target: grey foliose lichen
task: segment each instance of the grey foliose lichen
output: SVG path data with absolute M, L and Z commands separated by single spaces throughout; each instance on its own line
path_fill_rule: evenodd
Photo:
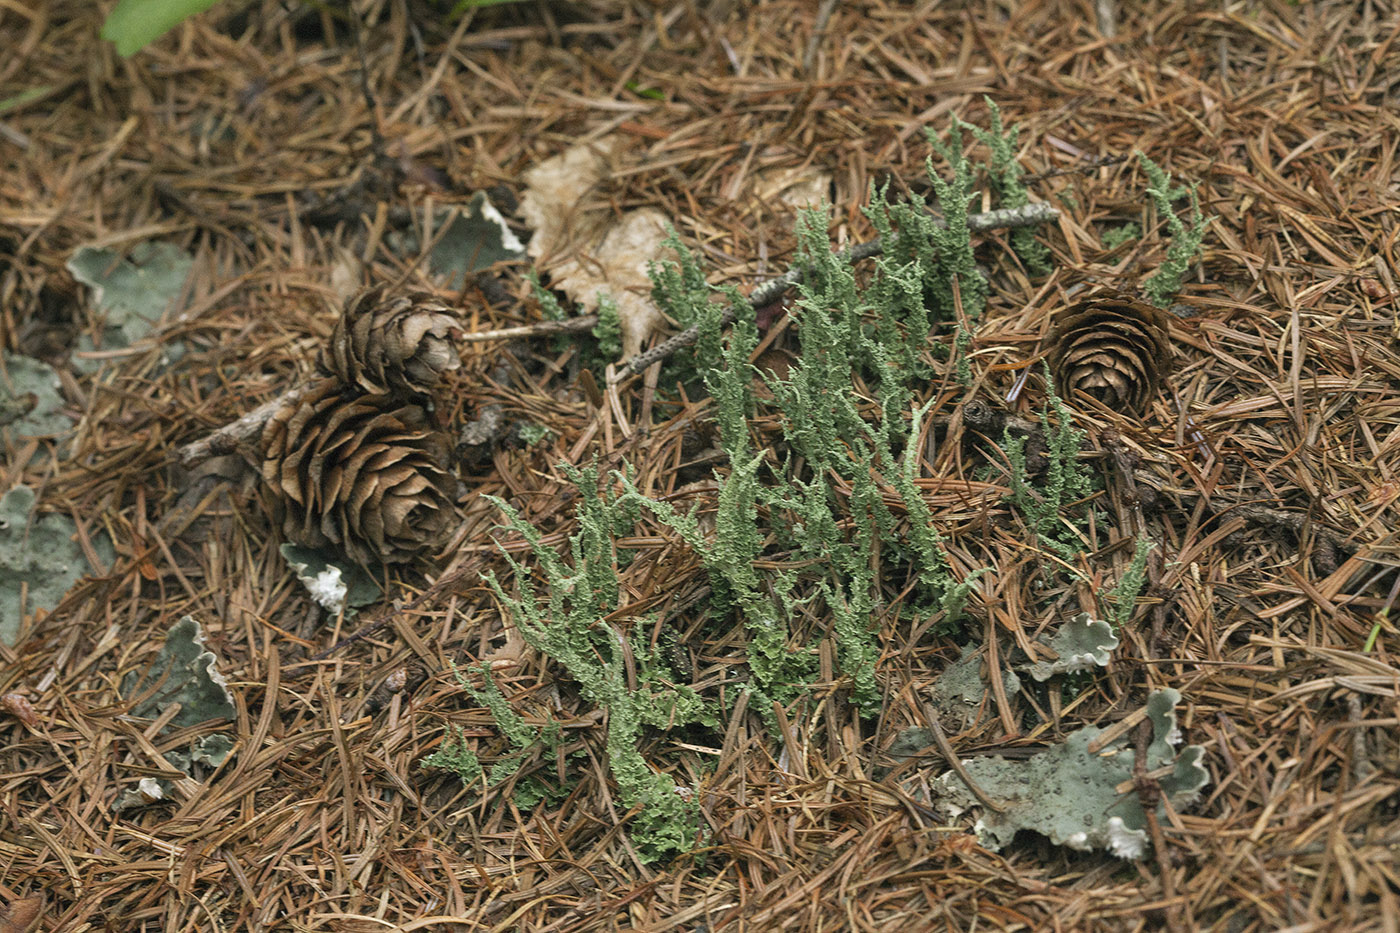
M 1038 832 L 1055 843 L 1079 850 L 1106 849 L 1121 858 L 1141 858 L 1147 844 L 1146 815 L 1133 784 L 1134 751 L 1123 738 L 1096 749 L 1093 745 L 1104 730 L 1089 725 L 1069 735 L 1064 742 L 1026 760 L 985 757 L 962 762 L 966 773 L 982 792 L 1003 808 L 999 811 L 983 807 L 961 778 L 952 770 L 935 781 L 934 791 L 937 801 L 952 817 L 977 807 L 983 811 L 973 827 L 982 845 L 999 851 L 1022 829 Z M 1188 806 L 1209 779 L 1201 764 L 1205 748 L 1194 744 L 1177 751 L 1180 739 L 1174 710 L 1181 697 L 1177 691 L 1167 688 L 1150 695 L 1145 713 L 1154 726 L 1154 738 L 1147 751 L 1147 771 L 1169 771 L 1156 779 L 1165 800 L 1178 809 Z

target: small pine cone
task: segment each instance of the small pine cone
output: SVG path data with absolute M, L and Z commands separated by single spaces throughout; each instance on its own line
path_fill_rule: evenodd
M 279 410 L 263 427 L 261 473 L 282 516 L 283 534 L 292 542 L 312 547 L 335 545 L 359 565 L 404 562 L 444 541 L 454 515 L 450 476 L 443 467 L 449 446 L 444 435 L 431 427 L 422 407 L 383 395 L 345 396 L 339 379 L 329 378 L 317 381 L 303 397 Z
M 348 385 L 357 386 L 371 393 L 428 394 L 437 384 L 445 371 L 456 369 L 461 364 L 450 336 L 458 324 L 447 305 L 422 292 L 399 296 L 386 296 L 387 287 L 380 285 L 349 299 L 320 358 L 323 369 Z
M 1058 391 L 1068 399 L 1081 390 L 1111 408 L 1139 412 L 1156 391 L 1171 352 L 1166 315 L 1155 307 L 1113 290 L 1102 289 L 1060 311 L 1048 337 L 1049 363 Z

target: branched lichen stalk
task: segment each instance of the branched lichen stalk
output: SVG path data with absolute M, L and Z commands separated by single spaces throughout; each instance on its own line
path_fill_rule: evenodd
M 1045 203 L 1033 203 L 1015 208 L 1008 208 L 968 215 L 966 219 L 967 228 L 974 233 L 998 229 L 1011 229 L 1057 221 L 1060 211 Z M 613 382 L 643 372 L 652 365 L 666 359 L 683 348 L 694 345 L 700 336 L 700 327 L 696 324 L 675 335 L 656 347 L 635 357 L 619 368 Z M 803 280 L 805 270 L 797 266 L 782 276 L 759 285 L 749 294 L 748 303 L 753 309 L 761 308 L 777 300 L 788 290 Z M 852 263 L 882 254 L 884 246 L 880 237 L 835 254 L 843 261 Z M 735 311 L 731 308 L 724 312 L 721 323 L 725 326 L 733 322 Z

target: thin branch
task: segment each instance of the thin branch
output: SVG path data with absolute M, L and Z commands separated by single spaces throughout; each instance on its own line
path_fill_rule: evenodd
M 532 324 L 502 329 L 464 333 L 457 337 L 459 342 L 467 343 L 524 338 L 588 331 L 597 325 L 597 314 L 591 314 L 560 321 L 556 320 L 543 321 Z
M 250 442 L 260 434 L 265 423 L 284 405 L 295 403 L 311 388 L 312 382 L 296 387 L 269 401 L 231 423 L 203 438 L 182 447 L 177 454 L 178 462 L 187 469 L 214 456 L 220 456 L 235 452 L 243 445 Z

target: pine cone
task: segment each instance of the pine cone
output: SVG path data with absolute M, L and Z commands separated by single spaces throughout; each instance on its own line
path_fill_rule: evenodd
M 1058 391 L 1068 399 L 1081 390 L 1111 408 L 1138 412 L 1155 393 L 1171 352 L 1166 315 L 1154 307 L 1117 291 L 1102 289 L 1060 311 L 1048 337 L 1049 363 Z
M 337 378 L 329 378 L 315 382 L 305 395 L 275 413 L 262 430 L 262 476 L 278 504 L 285 538 L 310 547 L 335 545 L 358 564 L 403 562 L 443 542 L 453 517 L 450 476 L 443 468 L 448 446 L 445 436 L 430 426 L 423 408 L 385 395 L 360 395 L 347 399 Z
M 436 386 L 443 372 L 458 368 L 460 362 L 450 336 L 457 324 L 448 307 L 429 294 L 416 293 L 400 296 L 386 296 L 387 287 L 380 285 L 349 299 L 321 357 L 321 367 L 348 385 L 357 386 L 371 393 L 427 394 Z

